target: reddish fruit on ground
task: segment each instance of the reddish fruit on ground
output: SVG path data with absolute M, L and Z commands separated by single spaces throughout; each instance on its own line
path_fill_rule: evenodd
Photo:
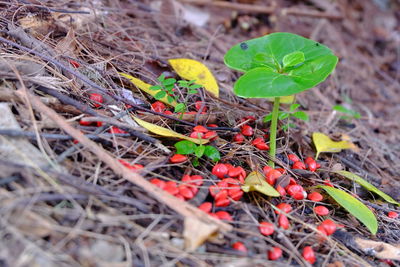
M 179 194 L 183 196 L 184 198 L 188 200 L 188 199 L 192 199 L 194 196 L 194 194 L 192 190 L 188 187 L 184 185 L 180 185 L 178 188 L 179 190 Z
M 389 211 L 388 213 L 388 217 L 394 219 L 398 218 L 399 216 L 399 214 L 393 211 Z
M 330 180 L 329 179 L 325 179 L 327 180 L 324 180 L 324 185 L 332 187 L 334 187 Z
M 265 236 L 269 236 L 269 235 L 273 234 L 274 230 L 274 224 L 270 223 L 271 222 L 267 222 L 263 221 L 265 222 L 260 222 L 259 226 L 259 230 L 261 234 Z
M 262 150 L 269 150 L 269 146 L 265 143 L 265 140 L 261 137 L 257 137 L 259 138 L 255 138 L 252 142 L 252 146 L 253 145 L 259 149 Z
M 274 185 L 277 179 L 281 176 L 283 175 L 278 171 L 274 169 L 272 169 L 267 173 L 265 178 L 267 182 L 271 185 Z
M 284 172 L 286 172 L 284 168 L 276 168 L 275 170 L 279 171 L 282 175 L 286 173 Z
M 228 173 L 228 168 L 225 164 L 221 163 L 219 163 L 214 166 L 212 170 L 212 174 L 216 176 L 221 179 L 225 177 Z
M 93 124 L 93 121 L 88 121 L 80 120 L 79 123 L 80 125 L 85 126 L 89 126 Z
M 317 164 L 315 160 L 311 157 L 307 157 L 305 160 L 305 163 L 310 171 L 315 172 L 315 171 L 317 168 Z
M 245 139 L 244 135 L 240 133 L 238 133 L 234 135 L 233 140 L 235 142 L 240 144 L 243 143 L 243 142 Z
M 218 211 L 214 213 L 216 214 L 214 215 L 216 215 L 218 219 L 222 220 L 233 221 L 233 218 L 232 217 L 228 212 L 224 211 Z
M 280 214 L 280 211 L 283 211 L 285 213 L 290 213 L 288 212 L 292 211 L 292 206 L 290 204 L 286 203 L 279 203 L 276 207 L 280 210 L 275 210 L 276 215 L 277 214 Z
M 173 115 L 173 112 L 169 110 L 167 110 L 163 112 L 165 115 Z
M 303 191 L 304 193 L 304 191 L 303 187 L 297 184 L 295 185 L 289 185 L 286 189 L 287 193 L 295 199 L 297 200 L 301 200 L 305 198 Z
M 279 259 L 282 255 L 282 249 L 278 247 L 272 247 L 268 252 L 268 259 L 271 260 L 275 260 Z
M 91 93 L 90 96 L 90 101 L 91 99 L 94 103 L 93 104 L 96 108 L 101 106 L 101 103 L 103 103 L 103 96 L 99 94 L 95 93 Z
M 308 195 L 308 199 L 312 201 L 319 202 L 323 200 L 323 196 L 319 193 L 317 192 L 313 192 Z
M 298 169 L 305 170 L 306 168 L 305 164 L 303 162 L 299 161 L 295 162 L 292 166 L 292 169 Z
M 166 185 L 166 182 L 156 178 L 154 178 L 150 180 L 150 184 L 151 183 L 162 189 L 164 189 Z
M 248 125 L 244 124 L 246 125 L 243 125 L 241 129 L 241 133 L 245 136 L 252 136 L 254 133 L 254 131 L 252 127 Z
M 191 138 L 199 139 L 202 139 L 204 137 L 204 133 L 194 131 L 194 133 L 193 131 L 190 135 Z
M 179 194 L 179 190 L 177 186 L 176 182 L 172 181 L 168 181 L 168 183 L 167 181 L 164 188 L 163 188 L 164 190 L 172 195 L 176 195 Z
M 239 167 L 234 167 L 230 169 L 229 168 L 228 175 L 230 177 L 238 177 L 240 175 L 246 176 L 246 172 L 245 171 L 242 167 L 238 166 Z
M 165 104 L 160 101 L 155 101 L 152 105 L 151 103 L 151 107 L 153 111 L 157 112 L 162 113 L 164 112 L 166 108 Z
M 328 235 L 324 227 L 325 226 L 320 225 L 318 227 L 317 225 L 317 230 L 323 234 L 323 235 L 327 236 Z
M 263 167 L 263 172 L 265 176 L 269 173 L 269 170 L 270 172 L 273 168 L 267 165 L 268 166 Z
M 117 127 L 113 126 L 112 126 L 110 130 L 110 133 L 117 134 L 122 134 L 127 133 L 127 132 Z
M 210 139 L 212 140 L 216 139 L 216 138 L 218 135 L 216 131 L 208 131 L 208 132 L 204 134 L 203 138 L 206 139 Z
M 320 225 L 325 231 L 327 235 L 329 235 L 333 234 L 336 230 L 337 226 L 336 226 L 335 222 L 331 221 L 333 220 L 327 219 L 323 221 Z
M 288 159 L 294 163 L 298 161 L 300 161 L 300 159 L 296 156 L 298 155 L 293 154 L 289 154 L 288 157 Z
M 284 214 L 280 214 L 278 218 L 278 225 L 282 228 L 286 230 L 290 227 L 289 221 L 287 217 Z
M 226 198 L 222 198 L 215 201 L 215 206 L 220 207 L 225 207 L 229 205 L 230 204 L 230 200 Z
M 247 249 L 245 245 L 241 242 L 235 242 L 232 246 L 233 249 L 244 252 L 246 253 L 247 251 Z
M 207 111 L 207 107 L 204 103 L 204 106 L 202 101 L 196 101 L 195 103 L 195 107 L 198 112 L 203 105 L 203 107 L 202 112 L 206 112 Z
M 187 156 L 179 154 L 176 154 L 172 156 L 169 160 L 171 163 L 180 163 L 185 162 L 188 158 Z
M 324 216 L 328 215 L 329 213 L 329 209 L 323 206 L 316 206 L 315 208 L 314 206 L 314 211 L 317 215 Z
M 286 196 L 286 191 L 282 186 L 278 185 L 276 188 L 276 189 L 282 197 L 285 196 Z
M 221 189 L 214 197 L 215 200 L 218 201 L 220 200 L 227 199 L 228 195 L 228 190 L 225 189 Z
M 305 247 L 304 247 L 302 255 L 303 255 L 303 258 L 311 264 L 314 264 L 316 260 L 316 258 L 312 247 L 311 246 L 307 246 Z
M 238 191 L 235 192 L 233 191 L 228 191 L 229 195 L 232 199 L 236 201 L 240 200 L 243 195 L 244 194 L 242 190 Z
M 207 213 L 211 212 L 212 208 L 212 203 L 210 202 L 205 202 L 203 203 L 199 206 L 197 207 L 201 210 Z
M 202 125 L 198 125 L 194 127 L 193 130 L 194 132 L 207 133 L 209 130 L 203 126 Z
M 71 60 L 69 60 L 69 63 L 75 68 L 79 68 L 80 66 L 80 65 L 77 61 Z
M 203 183 L 203 177 L 200 175 L 194 175 L 190 176 L 190 181 L 191 179 L 192 183 L 198 186 L 201 186 Z
M 209 187 L 209 191 L 212 197 L 215 197 L 221 190 L 218 185 L 212 185 Z

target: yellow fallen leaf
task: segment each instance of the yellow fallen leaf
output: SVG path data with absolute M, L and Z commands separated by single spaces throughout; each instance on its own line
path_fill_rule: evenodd
M 145 92 L 149 94 L 154 97 L 160 90 L 151 90 L 150 88 L 152 85 L 146 83 L 141 80 L 134 77 L 128 74 L 122 73 L 120 72 L 119 74 L 124 77 L 130 80 L 136 87 Z M 167 98 L 166 96 L 158 100 L 168 105 L 170 105 L 174 107 L 178 104 L 177 103 L 175 100 L 173 102 L 169 103 Z
M 187 140 L 193 142 L 197 144 L 205 144 L 209 142 L 209 140 L 207 139 L 201 139 L 191 138 L 187 136 L 181 134 L 169 129 L 150 123 L 135 117 L 132 118 L 141 126 L 153 133 L 161 136 L 177 138 Z
M 339 152 L 343 149 L 355 149 L 357 148 L 354 144 L 349 141 L 345 140 L 336 142 L 336 141 L 331 140 L 328 136 L 322 133 L 316 132 L 315 131 L 312 135 L 313 142 L 315 146 L 317 152 L 316 157 L 317 159 L 321 152 L 330 152 L 334 153 Z
M 169 63 L 179 76 L 185 79 L 190 80 L 195 80 L 195 83 L 201 85 L 208 91 L 217 97 L 219 97 L 219 88 L 215 78 L 209 69 L 202 63 L 195 60 L 182 58 L 176 59 L 169 59 Z
M 280 193 L 274 189 L 271 185 L 266 182 L 265 179 L 264 175 L 259 172 L 255 171 L 253 171 L 247 176 L 245 180 L 245 184 L 241 187 L 244 192 L 257 191 L 264 194 L 268 196 L 279 197 Z

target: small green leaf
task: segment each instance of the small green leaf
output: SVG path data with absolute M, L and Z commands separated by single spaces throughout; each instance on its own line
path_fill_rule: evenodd
M 166 75 L 162 74 L 156 79 L 159 79 L 157 80 L 161 82 L 164 81 L 165 77 L 165 76 Z
M 199 91 L 192 89 L 194 90 L 189 90 L 188 93 L 191 94 L 197 94 L 198 92 Z
M 284 68 L 289 67 L 295 66 L 305 61 L 305 57 L 303 52 L 299 51 L 295 51 L 284 56 L 282 60 L 283 66 Z
M 349 115 L 356 119 L 357 119 L 361 118 L 361 114 L 353 110 L 345 108 L 344 106 L 340 105 L 336 105 L 332 107 L 332 109 Z
M 187 140 L 183 140 L 178 142 L 174 145 L 177 150 L 177 154 L 180 154 L 185 155 L 194 153 L 197 146 L 196 144 L 192 142 Z
M 341 190 L 328 186 L 321 186 L 323 185 L 317 186 L 325 190 L 336 202 L 359 220 L 369 229 L 372 234 L 376 234 L 378 228 L 378 224 L 377 220 L 375 216 L 370 209 L 361 202 L 349 194 Z
M 309 119 L 309 117 L 307 113 L 303 111 L 298 111 L 294 113 L 291 115 L 299 119 L 304 121 L 308 121 Z
M 196 157 L 200 158 L 201 157 L 203 156 L 205 150 L 205 146 L 201 145 L 199 147 L 198 145 L 195 149 L 195 153 Z
M 220 160 L 221 156 L 220 157 L 220 152 L 215 147 L 208 145 L 206 147 L 205 145 L 204 155 L 205 155 L 209 158 L 214 162 L 216 162 Z
M 197 84 L 192 84 L 194 85 L 190 85 L 189 88 L 192 89 L 198 89 L 202 87 L 201 85 Z
M 192 163 L 194 167 L 198 167 L 200 164 L 199 165 L 199 160 L 197 157 L 193 159 L 192 162 Z
M 154 86 L 150 86 L 149 89 L 152 90 L 159 90 L 163 89 L 163 87 L 159 85 L 152 85 Z
M 167 97 L 167 101 L 170 103 L 174 102 L 175 100 L 172 96 L 168 95 Z M 176 110 L 176 105 L 175 108 Z
M 176 83 L 176 79 L 172 78 L 169 78 L 164 80 L 163 79 L 162 83 L 164 86 L 171 85 L 175 84 Z
M 178 82 L 179 86 L 186 87 L 188 86 L 189 82 L 184 80 L 179 80 Z
M 270 113 L 264 117 L 263 122 L 266 122 L 264 123 L 271 121 L 272 119 L 272 113 Z
M 244 192 L 257 191 L 264 194 L 268 196 L 276 197 L 280 197 L 280 193 L 273 188 L 270 184 L 265 181 L 265 178 L 260 172 L 254 171 L 247 176 L 245 180 L 245 184 L 241 187 Z
M 186 111 L 186 105 L 184 103 L 180 103 L 176 105 L 174 111 L 175 112 L 177 113 Z
M 281 120 L 287 119 L 290 115 L 289 113 L 284 112 L 280 111 L 278 114 L 278 119 Z
M 365 188 L 366 189 L 378 195 L 388 202 L 393 204 L 400 205 L 400 203 L 396 201 L 391 197 L 380 190 L 359 176 L 350 172 L 346 171 L 338 171 L 334 173 L 336 173 L 350 180 L 354 181 Z
M 295 104 L 291 104 L 290 107 L 290 112 L 294 112 L 296 109 L 300 107 L 300 104 L 294 103 Z
M 159 91 L 154 97 L 158 100 L 164 98 L 166 96 L 166 92 L 164 91 Z

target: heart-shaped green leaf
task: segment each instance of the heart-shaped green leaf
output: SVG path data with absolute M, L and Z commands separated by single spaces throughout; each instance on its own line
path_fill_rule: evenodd
M 338 171 L 334 173 L 336 173 L 350 180 L 354 181 L 362 186 L 366 189 L 378 195 L 388 202 L 393 204 L 400 205 L 400 203 L 394 200 L 393 198 L 381 191 L 377 188 L 359 176 L 350 172 L 346 171 Z
M 359 220 L 369 229 L 372 234 L 376 234 L 378 227 L 378 223 L 376 218 L 372 211 L 361 202 L 349 194 L 341 190 L 328 186 L 317 186 L 323 189 L 340 205 Z
M 336 66 L 338 59 L 328 47 L 309 39 L 290 33 L 273 33 L 262 37 L 249 40 L 238 44 L 234 46 L 226 53 L 224 58 L 225 64 L 229 67 L 246 73 L 238 79 L 234 87 L 234 91 L 236 95 L 247 98 L 257 98 L 289 96 L 310 89 L 326 79 Z

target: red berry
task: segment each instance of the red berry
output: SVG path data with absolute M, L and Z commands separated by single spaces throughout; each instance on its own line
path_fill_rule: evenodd
M 127 132 L 117 127 L 113 126 L 112 126 L 110 130 L 110 133 L 115 134 L 122 134 L 127 133 Z
M 129 169 L 134 171 L 143 169 L 144 167 L 143 165 L 139 164 L 135 164 L 127 166 Z
M 318 227 L 317 225 L 317 230 L 323 234 L 323 235 L 327 236 L 328 235 L 323 225 L 319 225 Z
M 230 200 L 226 198 L 221 198 L 215 201 L 215 206 L 220 207 L 225 207 L 229 205 L 230 204 Z
M 323 200 L 323 196 L 319 193 L 317 192 L 313 192 L 308 195 L 308 199 L 312 201 L 319 202 Z
M 328 215 L 329 213 L 329 209 L 323 206 L 316 206 L 315 208 L 314 206 L 314 211 L 317 215 L 324 216 Z
M 238 133 L 234 135 L 233 140 L 235 142 L 241 144 L 245 139 L 244 135 L 240 133 Z
M 215 197 L 221 190 L 218 185 L 211 185 L 209 188 L 209 193 L 210 191 L 211 196 Z
M 190 178 L 192 182 L 193 183 L 198 186 L 201 186 L 203 183 L 203 177 L 200 175 L 192 175 Z
M 255 138 L 252 142 L 252 144 L 256 147 L 261 150 L 269 150 L 269 146 L 267 145 L 262 137 L 257 137 L 259 138 Z
M 302 186 L 295 184 L 297 185 L 289 185 L 286 189 L 287 193 L 291 196 L 297 200 L 298 200 L 304 199 L 304 194 L 303 192 L 304 190 Z
M 165 104 L 160 101 L 156 101 L 152 104 L 151 105 L 152 109 L 156 112 L 162 113 L 164 112 L 166 108 Z
M 293 154 L 289 154 L 288 157 L 288 159 L 294 163 L 298 161 L 300 161 L 300 159 L 296 156 L 298 155 Z
M 252 127 L 248 125 L 244 124 L 246 125 L 243 125 L 241 129 L 241 133 L 245 136 L 252 136 L 254 133 L 254 131 Z
M 288 229 L 290 225 L 289 222 L 288 218 L 284 214 L 280 214 L 278 218 L 278 223 L 280 227 L 286 230 Z
M 235 242 L 232 246 L 233 249 L 244 252 L 247 252 L 247 248 L 246 247 L 242 242 Z
M 169 110 L 167 110 L 163 112 L 165 115 L 173 115 L 173 112 Z
M 228 173 L 228 168 L 225 164 L 221 163 L 219 163 L 214 166 L 212 170 L 212 174 L 216 176 L 221 179 L 225 177 Z
M 290 204 L 284 203 L 280 203 L 276 206 L 279 210 L 275 210 L 276 215 L 277 214 L 281 214 L 280 213 L 279 209 L 280 210 L 284 212 L 285 213 L 290 213 L 288 212 L 292 211 L 292 206 Z
M 230 191 L 228 192 L 230 197 L 234 200 L 236 201 L 240 200 L 243 195 L 244 194 L 242 190 L 234 192 Z
M 324 180 L 324 185 L 332 187 L 334 187 L 330 180 L 329 179 L 325 179 L 327 180 Z
M 191 138 L 199 139 L 202 139 L 204 135 L 204 133 L 194 131 L 194 133 L 193 131 L 190 135 Z
M 284 172 L 286 172 L 284 168 L 276 168 L 275 170 L 279 171 L 282 175 L 286 173 Z
M 95 103 L 93 104 L 95 107 L 99 107 L 102 105 L 99 103 L 103 103 L 103 96 L 99 94 L 95 93 L 91 93 L 90 96 L 90 100 L 91 100 Z
M 152 179 L 151 178 L 150 183 L 151 183 L 162 189 L 164 189 L 166 185 L 166 182 L 156 178 Z
M 103 122 L 99 121 L 97 121 L 96 124 L 97 127 L 101 127 L 103 124 Z
M 202 101 L 196 101 L 195 103 L 195 107 L 198 112 L 202 106 L 203 104 L 203 107 L 202 112 L 206 112 L 207 111 L 207 107 L 204 103 L 204 106 Z
M 269 170 L 270 172 L 273 168 L 267 165 L 267 167 L 266 165 L 263 169 L 263 172 L 265 176 L 269 173 Z
M 233 177 L 238 177 L 240 175 L 244 175 L 245 177 L 246 173 L 242 167 L 238 166 L 239 167 L 236 167 L 229 169 L 228 174 L 228 176 Z
M 276 189 L 282 197 L 286 195 L 286 191 L 282 186 L 278 185 L 276 188 Z
M 176 182 L 172 181 L 168 181 L 163 189 L 172 195 L 175 195 L 179 193 L 179 190 L 177 186 Z
M 197 207 L 201 210 L 207 213 L 209 213 L 212 209 L 212 203 L 210 202 L 205 202 L 203 203 L 199 206 Z
M 327 219 L 323 221 L 320 225 L 325 231 L 327 235 L 329 235 L 333 234 L 336 230 L 337 226 L 336 225 L 332 220 L 328 219 Z
M 80 125 L 85 126 L 89 126 L 93 124 L 93 121 L 88 121 L 80 120 L 79 123 Z
M 304 247 L 302 255 L 303 255 L 303 258 L 311 264 L 314 264 L 316 260 L 314 252 L 311 246 L 308 246 Z
M 264 222 L 260 222 L 259 226 L 259 230 L 261 234 L 265 236 L 269 236 L 269 235 L 273 234 L 274 230 L 274 224 L 271 224 L 273 223 L 262 221 Z
M 278 247 L 272 247 L 271 250 L 268 251 L 268 259 L 271 260 L 275 260 L 279 259 L 282 255 L 282 249 Z
M 295 162 L 292 166 L 292 169 L 300 169 L 305 170 L 306 168 L 305 164 L 303 162 L 299 161 Z
M 202 125 L 198 125 L 194 127 L 193 130 L 194 132 L 207 133 L 209 130 L 203 126 Z
M 178 188 L 179 190 L 179 194 L 183 196 L 186 199 L 191 199 L 195 196 L 194 195 L 193 191 L 188 188 L 188 187 L 184 185 L 180 185 Z
M 224 211 L 217 211 L 216 213 L 215 211 L 215 215 L 221 220 L 233 221 L 233 218 L 232 217 L 228 212 Z
M 267 173 L 265 178 L 267 182 L 271 185 L 274 185 L 277 179 L 281 176 L 283 175 L 278 171 L 274 169 L 273 169 L 271 170 Z
M 179 154 L 176 154 L 172 156 L 169 160 L 171 163 L 180 163 L 185 162 L 188 158 L 187 156 Z
M 205 139 L 209 139 L 213 140 L 216 139 L 216 138 L 218 135 L 216 131 L 209 131 L 202 137 Z
M 224 189 L 220 190 L 214 197 L 215 200 L 217 201 L 223 199 L 227 199 L 228 195 L 228 190 Z
M 79 68 L 80 66 L 81 65 L 77 62 L 73 60 L 69 60 L 69 63 L 75 68 Z
M 387 216 L 390 218 L 394 219 L 398 218 L 399 214 L 393 211 L 389 211 Z
M 317 170 L 317 165 L 316 161 L 312 158 L 311 157 L 307 157 L 305 160 L 305 164 L 306 163 L 309 170 L 313 172 L 315 172 L 316 168 Z

